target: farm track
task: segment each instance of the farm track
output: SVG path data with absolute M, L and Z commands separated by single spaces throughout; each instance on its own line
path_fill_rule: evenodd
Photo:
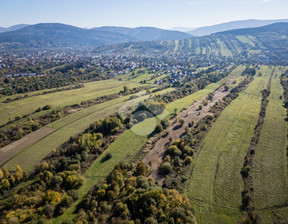
M 186 107 L 210 93 L 216 90 L 220 85 L 215 83 L 206 87 L 206 88 L 186 97 L 175 101 L 167 105 L 166 110 L 163 114 L 159 115 L 155 118 L 146 119 L 146 120 L 134 126 L 132 129 L 128 130 L 118 137 L 99 158 L 96 159 L 94 163 L 90 166 L 84 175 L 85 179 L 85 183 L 79 190 L 79 198 L 62 216 L 58 217 L 51 222 L 56 223 L 60 223 L 68 217 L 73 217 L 73 213 L 76 207 L 76 206 L 87 193 L 95 183 L 101 179 L 105 178 L 112 170 L 115 165 L 120 161 L 128 161 L 132 160 L 145 144 L 147 143 L 149 134 L 154 130 L 156 123 L 160 123 L 160 120 L 173 113 L 174 108 L 180 110 L 185 107 Z M 101 159 L 109 152 L 113 154 L 113 158 L 104 163 L 101 163 Z M 140 131 L 150 129 L 150 132 L 139 136 Z M 119 150 L 124 149 L 123 152 Z M 222 83 L 223 79 L 219 82 Z
M 217 102 L 222 99 L 230 93 L 230 91 L 225 91 L 223 86 L 214 92 L 214 96 L 212 101 L 211 101 L 201 110 L 198 109 L 200 105 L 202 105 L 206 97 L 202 98 L 195 102 L 185 110 L 179 113 L 174 119 L 170 120 L 172 124 L 168 129 L 169 134 L 166 136 L 161 138 L 155 143 L 153 148 L 146 154 L 142 161 L 147 165 L 149 164 L 150 168 L 149 176 L 153 177 L 161 186 L 165 178 L 164 176 L 158 173 L 158 168 L 162 162 L 164 153 L 165 153 L 166 147 L 169 143 L 169 139 L 175 140 L 180 138 L 185 131 L 186 125 L 180 126 L 176 119 L 183 119 L 187 125 L 189 123 L 193 120 L 196 124 L 197 123 L 206 116 L 210 114 L 209 111 L 215 104 Z

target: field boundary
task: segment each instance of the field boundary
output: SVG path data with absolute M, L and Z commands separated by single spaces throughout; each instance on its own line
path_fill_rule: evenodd
M 14 142 L 0 149 L 0 167 L 16 156 L 24 150 L 32 145 L 56 131 L 56 129 L 51 128 L 47 127 L 43 127 L 33 132 Z

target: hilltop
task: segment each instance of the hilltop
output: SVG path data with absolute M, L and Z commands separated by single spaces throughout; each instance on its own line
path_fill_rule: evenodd
M 98 48 L 94 51 L 98 53 L 104 52 L 108 48 L 114 52 L 119 52 L 133 54 L 157 54 L 161 55 L 178 54 L 183 54 L 192 56 L 196 58 L 229 59 L 253 60 L 268 61 L 274 61 L 276 60 L 283 61 L 287 60 L 287 55 L 288 47 L 287 43 L 288 31 L 288 23 L 277 23 L 271 25 L 255 28 L 240 29 L 213 34 L 209 36 L 191 38 L 177 41 L 153 41 L 147 42 L 127 43 L 106 47 Z
M 0 33 L 0 46 L 11 49 L 40 48 L 71 48 L 94 47 L 131 41 L 148 40 L 170 40 L 189 38 L 192 35 L 177 31 L 171 31 L 148 27 L 142 27 L 133 29 L 131 28 L 102 27 L 102 28 L 85 29 L 63 24 L 55 23 L 44 23 L 38 24 L 24 27 L 24 28 L 9 32 Z
M 288 19 L 270 20 L 261 20 L 252 19 L 248 20 L 245 20 L 233 21 L 225 23 L 217 24 L 215 25 L 202 27 L 191 30 L 186 33 L 188 33 L 194 36 L 204 36 L 209 35 L 215 33 L 222 32 L 230 30 L 239 29 L 250 28 L 254 28 L 269 25 L 276 23 L 283 22 L 288 22 Z

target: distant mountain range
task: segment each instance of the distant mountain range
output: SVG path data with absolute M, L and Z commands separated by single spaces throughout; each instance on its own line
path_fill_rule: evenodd
M 21 29 L 27 26 L 30 26 L 26 24 L 17 24 L 19 25 L 15 25 L 10 27 L 4 28 L 5 27 L 0 27 L 0 33 L 14 31 Z
M 73 48 L 78 47 L 96 47 L 110 44 L 123 43 L 121 42 L 160 40 L 171 40 L 188 38 L 192 36 L 186 33 L 177 31 L 172 31 L 149 27 L 130 28 L 118 27 L 104 27 L 88 29 L 85 29 L 63 24 L 53 23 L 45 23 L 41 24 L 31 25 L 14 31 L 8 32 L 0 33 L 0 47 L 5 48 L 52 48 L 69 47 Z
M 269 25 L 274 23 L 287 22 L 288 22 L 288 19 L 270 20 L 256 20 L 250 19 L 252 20 L 245 20 L 235 21 L 209 26 L 197 28 L 193 30 L 186 32 L 194 36 L 204 36 L 209 35 L 215 33 L 222 32 L 230 30 L 248 28 L 254 28 Z
M 154 41 L 130 43 L 125 43 L 112 46 L 96 48 L 95 53 L 99 53 L 107 51 L 107 49 L 112 50 L 117 53 L 145 54 L 145 55 L 149 54 L 170 55 L 177 54 L 188 55 L 195 59 L 200 58 L 214 59 L 218 58 L 235 59 L 254 61 L 281 61 L 287 63 L 288 57 L 288 23 L 276 23 L 271 25 L 255 28 L 240 29 L 222 32 L 207 36 L 190 38 L 184 40 Z
M 136 40 L 141 41 L 162 40 L 179 40 L 191 37 L 191 35 L 183 32 L 177 31 L 166 30 L 152 27 L 141 27 L 133 28 L 119 27 L 108 26 L 104 27 L 94 28 L 92 30 L 102 31 L 106 31 L 114 33 L 118 33 L 126 35 L 132 37 Z

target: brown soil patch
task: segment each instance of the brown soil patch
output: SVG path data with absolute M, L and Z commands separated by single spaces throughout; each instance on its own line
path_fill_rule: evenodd
M 25 136 L 19 140 L 12 143 L 0 149 L 0 166 L 1 166 L 16 155 L 26 148 L 33 144 L 42 139 L 48 135 L 54 132 L 56 129 L 45 127 L 40 128 L 40 129 Z
M 149 176 L 154 178 L 160 185 L 163 184 L 164 179 L 165 178 L 158 173 L 158 169 L 162 161 L 165 150 L 170 143 L 169 139 L 172 138 L 172 141 L 180 138 L 185 131 L 185 129 L 189 123 L 193 120 L 195 124 L 207 115 L 211 114 L 209 112 L 210 108 L 214 106 L 216 102 L 217 102 L 226 96 L 231 92 L 229 91 L 225 91 L 223 86 L 214 92 L 214 96 L 212 101 L 208 101 L 208 103 L 205 107 L 202 102 L 207 98 L 205 97 L 195 102 L 191 105 L 185 110 L 181 111 L 174 119 L 170 120 L 171 126 L 166 130 L 170 133 L 167 136 L 163 137 L 156 141 L 153 148 L 146 155 L 143 160 L 146 165 L 150 164 L 150 171 Z M 182 127 L 177 120 L 183 119 L 186 121 Z M 200 105 L 203 106 L 202 110 L 198 110 Z

